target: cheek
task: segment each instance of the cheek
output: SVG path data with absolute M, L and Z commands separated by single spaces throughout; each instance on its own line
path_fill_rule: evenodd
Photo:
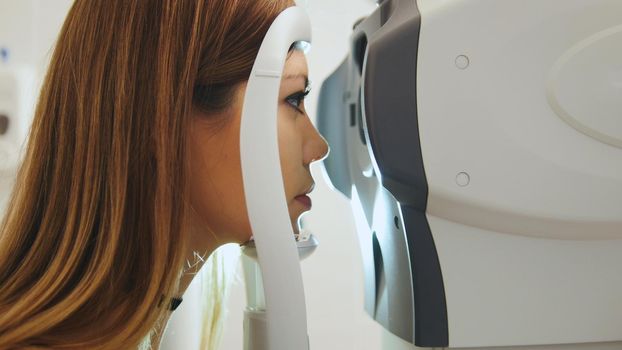
M 191 238 L 195 245 L 201 245 L 214 236 L 222 243 L 230 242 L 241 243 L 248 241 L 252 233 L 246 210 L 239 154 L 239 119 L 230 125 L 215 132 L 211 131 L 203 125 L 195 125 L 189 137 L 189 194 L 193 221 L 199 228 L 200 236 Z M 302 145 L 302 132 L 295 116 L 289 111 L 280 109 L 278 121 L 278 137 L 281 166 L 287 200 L 290 204 L 305 184 Z M 299 212 L 291 213 L 293 222 L 298 218 Z
M 204 230 L 198 230 L 206 234 L 217 236 L 221 243 L 232 242 L 241 243 L 247 241 L 250 237 L 250 226 L 246 212 L 239 156 L 239 146 L 237 129 L 234 124 L 229 130 L 221 130 L 217 135 L 211 135 L 200 128 L 195 129 L 191 138 L 190 153 L 189 194 L 195 221 Z
M 302 142 L 301 133 L 295 120 L 292 116 L 289 115 L 279 118 L 278 129 L 278 135 L 280 158 L 283 179 L 287 198 L 290 200 L 302 189 L 296 187 L 301 185 L 298 180 L 301 174 L 303 160 L 302 157 Z

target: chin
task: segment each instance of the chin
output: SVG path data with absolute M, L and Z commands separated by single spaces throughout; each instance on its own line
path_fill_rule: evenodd
M 299 217 L 295 217 L 294 219 L 293 217 L 291 221 L 292 227 L 294 234 L 299 234 L 300 228 L 299 221 Z
M 294 234 L 299 234 L 300 229 L 301 225 L 302 214 L 296 214 L 298 215 L 294 215 L 290 216 L 290 220 L 293 230 Z

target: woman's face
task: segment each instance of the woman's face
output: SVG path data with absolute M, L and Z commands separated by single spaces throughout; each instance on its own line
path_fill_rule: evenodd
M 197 111 L 193 115 L 189 138 L 190 170 L 189 174 L 190 222 L 193 232 L 190 245 L 197 247 L 205 246 L 211 243 L 217 245 L 230 242 L 241 243 L 248 241 L 252 235 L 246 208 L 241 170 L 239 134 L 243 101 L 246 85 L 242 83 L 236 90 L 235 98 L 230 108 L 222 112 L 209 114 Z M 286 61 L 280 88 L 278 106 L 278 139 L 283 180 L 290 218 L 293 228 L 297 233 L 299 216 L 310 209 L 310 202 L 305 195 L 312 190 L 314 183 L 309 169 L 311 162 L 323 159 L 328 154 L 328 145 L 314 127 L 306 113 L 303 100 L 308 86 L 308 69 L 306 59 L 301 51 L 293 51 Z

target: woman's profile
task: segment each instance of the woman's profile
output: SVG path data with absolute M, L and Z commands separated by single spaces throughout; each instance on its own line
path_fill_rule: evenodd
M 275 17 L 284 9 L 295 4 L 290 0 L 75 0 L 60 32 L 39 98 L 25 155 L 9 205 L 0 227 L 0 349 L 135 349 L 147 338 L 155 349 L 173 306 L 194 276 L 183 267 L 197 255 L 206 256 L 225 243 L 245 243 L 251 237 L 241 176 L 239 144 L 240 117 L 246 83 L 262 40 Z M 287 58 L 279 95 L 278 132 L 282 173 L 292 226 L 311 205 L 307 195 L 314 187 L 308 165 L 324 157 L 329 149 L 306 115 L 303 101 L 309 90 L 308 70 L 304 54 L 293 47 Z

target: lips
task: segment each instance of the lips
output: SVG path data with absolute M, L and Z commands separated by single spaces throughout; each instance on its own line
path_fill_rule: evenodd
M 315 183 L 312 183 L 303 194 L 299 195 L 295 198 L 296 201 L 300 203 L 308 210 L 312 207 L 312 203 L 311 198 L 306 194 L 308 194 L 313 191 L 314 187 L 315 187 Z
M 295 200 L 302 204 L 307 210 L 311 208 L 312 206 L 312 202 L 310 197 L 306 195 L 302 195 L 295 197 Z

